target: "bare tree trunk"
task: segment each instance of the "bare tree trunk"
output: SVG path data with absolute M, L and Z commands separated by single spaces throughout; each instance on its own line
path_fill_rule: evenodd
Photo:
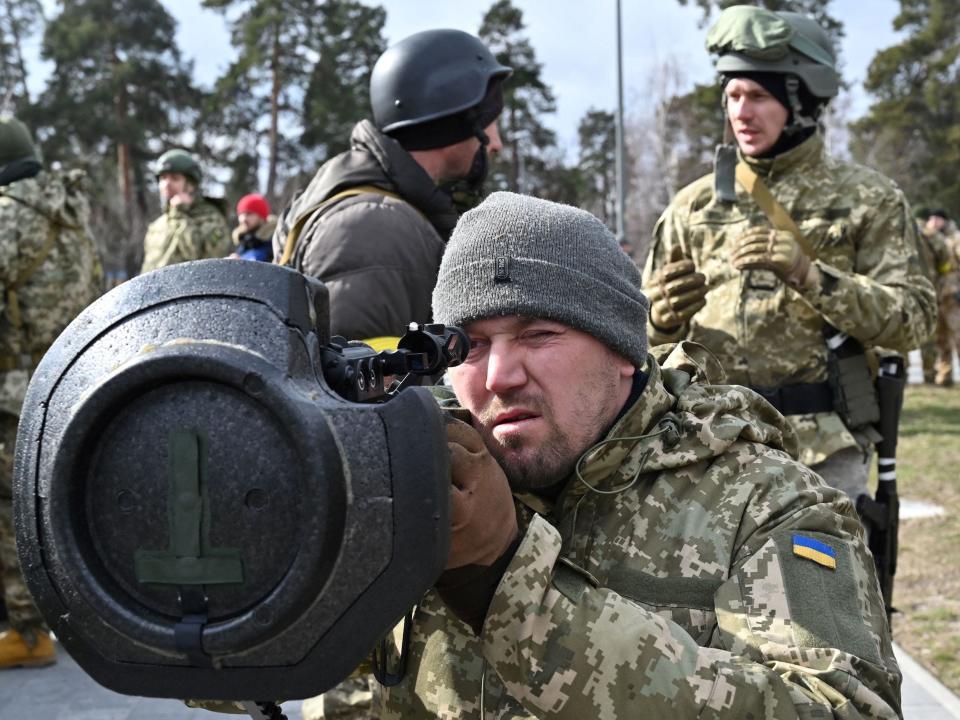
M 271 62 L 272 82 L 270 101 L 270 114 L 268 172 L 266 191 L 267 197 L 272 204 L 276 202 L 275 189 L 277 177 L 278 151 L 278 134 L 279 100 L 281 85 L 280 56 L 280 21 L 277 17 L 274 27 Z
M 117 159 L 118 183 L 123 201 L 123 211 L 128 233 L 133 229 L 133 194 L 129 143 L 124 140 L 119 140 L 117 147 Z M 121 85 L 115 98 L 114 112 L 119 134 L 123 138 L 128 114 L 128 99 L 125 85 Z M 112 57 L 115 78 L 118 74 L 117 70 L 120 64 L 120 59 L 114 50 Z
M 516 114 L 515 106 L 511 106 L 509 113 L 510 141 L 511 151 L 511 158 L 509 182 L 509 189 L 515 192 L 519 192 L 520 172 L 521 159 L 520 158 L 519 141 L 517 137 Z
M 29 103 L 29 92 L 27 84 L 27 71 L 23 54 L 20 33 L 20 26 L 18 21 L 14 15 L 12 3 L 7 0 L 4 3 L 9 24 L 11 36 L 13 43 L 13 50 L 15 54 L 15 64 L 19 72 L 19 78 L 23 91 L 23 98 L 26 103 Z M 11 83 L 11 89 L 15 85 Z

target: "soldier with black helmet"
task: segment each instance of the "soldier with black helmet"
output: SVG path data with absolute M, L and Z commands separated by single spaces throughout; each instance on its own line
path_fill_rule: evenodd
M 323 281 L 328 289 L 331 333 L 365 341 L 379 349 L 392 347 L 411 320 L 425 322 L 431 320 L 431 296 L 445 246 L 459 215 L 457 204 L 480 196 L 490 157 L 502 148 L 497 122 L 503 107 L 502 82 L 510 73 L 478 38 L 460 30 L 436 29 L 415 33 L 387 49 L 376 63 L 371 74 L 370 93 L 373 121 L 360 120 L 351 132 L 350 149 L 323 164 L 309 184 L 281 214 L 273 240 L 275 261 Z M 367 679 L 357 678 L 344 683 L 323 696 L 323 717 L 365 717 L 372 699 Z M 305 702 L 304 715 L 311 718 L 317 701 Z
M 200 165 L 192 154 L 182 149 L 171 149 L 159 157 L 154 169 L 164 210 L 162 215 L 149 225 L 144 242 L 144 256 L 141 273 L 177 263 L 207 258 L 224 257 L 230 252 L 230 235 L 223 209 L 214 200 L 198 195 L 202 174 Z
M 454 200 L 478 195 L 487 171 L 488 158 L 502 149 L 496 121 L 503 107 L 501 83 L 510 73 L 478 38 L 459 30 L 437 29 L 415 33 L 389 48 L 378 60 L 371 74 L 370 91 L 373 121 L 361 120 L 354 128 L 350 139 L 351 149 L 324 163 L 307 187 L 282 214 L 274 237 L 274 255 L 282 263 L 324 281 L 330 293 L 331 332 L 335 334 L 389 344 L 413 320 L 430 320 L 430 296 L 446 242 L 459 216 Z
M 738 147 L 719 148 L 714 172 L 680 191 L 657 223 L 644 277 L 651 302 L 649 329 L 654 344 L 692 338 L 710 348 L 724 365 L 730 381 L 755 389 L 786 416 L 799 437 L 800 460 L 855 499 L 866 489 L 870 443 L 876 442 L 877 405 L 862 348 L 880 346 L 904 353 L 929 337 L 937 315 L 934 294 L 918 260 L 915 224 L 903 194 L 892 181 L 873 170 L 828 157 L 818 125 L 824 108 L 840 89 L 832 41 L 813 19 L 792 12 L 775 12 L 752 6 L 734 6 L 723 11 L 707 37 L 708 50 L 717 54 L 724 109 Z M 859 394 L 842 385 L 852 364 L 857 364 Z

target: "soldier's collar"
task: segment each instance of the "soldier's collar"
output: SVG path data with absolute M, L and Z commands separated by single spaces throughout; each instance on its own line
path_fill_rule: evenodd
M 825 151 L 821 134 L 817 132 L 804 142 L 797 146 L 779 155 L 769 158 L 755 158 L 746 156 L 738 152 L 740 159 L 748 165 L 759 175 L 765 177 L 771 177 L 778 176 L 805 165 L 819 162 Z
M 561 505 L 581 496 L 587 491 L 588 485 L 601 488 L 610 483 L 620 482 L 617 471 L 633 456 L 640 457 L 645 451 L 645 441 L 637 442 L 636 438 L 651 433 L 663 417 L 676 404 L 676 399 L 664 386 L 660 366 L 651 357 L 643 371 L 649 376 L 640 395 L 622 417 L 615 423 L 606 436 L 607 441 L 624 437 L 624 442 L 609 442 L 588 451 L 581 464 L 581 475 L 584 482 L 578 482 L 575 476 L 570 476 L 558 501 Z

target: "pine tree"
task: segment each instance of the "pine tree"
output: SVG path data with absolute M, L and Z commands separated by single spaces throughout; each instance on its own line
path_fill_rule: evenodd
M 315 4 L 309 0 L 203 0 L 204 7 L 220 10 L 226 15 L 232 11 L 237 12 L 230 22 L 231 33 L 238 46 L 238 57 L 216 84 L 212 100 L 214 107 L 226 110 L 212 130 L 232 140 L 226 153 L 235 172 L 259 153 L 260 139 L 265 138 L 267 171 L 266 196 L 275 203 L 281 172 L 291 172 L 298 156 L 297 148 L 286 139 L 302 126 L 298 109 L 312 61 L 309 50 L 309 38 L 318 31 Z
M 953 216 L 960 214 L 960 177 L 956 174 L 960 156 L 960 72 L 960 0 L 901 0 L 901 10 L 894 22 L 894 28 L 907 34 L 902 41 L 877 53 L 869 67 L 865 87 L 876 99 L 865 117 L 853 125 L 852 149 L 854 157 L 877 168 L 897 181 L 911 200 L 919 204 L 944 207 Z
M 319 163 L 348 148 L 351 129 L 356 122 L 370 115 L 369 82 L 373 66 L 388 44 L 382 34 L 387 12 L 380 6 L 370 7 L 354 0 L 327 0 L 316 9 L 321 32 L 316 33 L 313 48 L 319 56 L 311 72 L 304 99 L 304 130 L 301 140 L 305 146 L 319 149 Z
M 584 182 L 581 199 L 581 206 L 596 215 L 612 229 L 616 227 L 617 193 L 616 162 L 616 122 L 614 113 L 590 108 L 578 124 L 579 152 L 579 168 L 583 176 Z
M 43 19 L 43 10 L 40 0 L 0 0 L 0 111 L 17 111 L 28 105 L 30 101 L 27 83 L 28 72 L 23 52 L 23 43 L 34 34 Z
M 479 34 L 501 64 L 511 67 L 514 72 L 504 85 L 504 111 L 501 117 L 501 130 L 504 137 L 504 151 L 494 164 L 492 173 L 494 184 L 502 188 L 521 192 L 543 194 L 538 191 L 548 181 L 544 174 L 555 169 L 555 163 L 547 161 L 548 150 L 556 144 L 556 134 L 541 122 L 542 116 L 556 112 L 554 94 L 542 79 L 542 64 L 537 61 L 534 49 L 523 33 L 524 27 L 522 11 L 512 5 L 510 0 L 499 0 L 484 14 Z
M 136 267 L 145 216 L 154 186 L 148 163 L 170 145 L 190 142 L 181 129 L 192 126 L 200 96 L 191 83 L 191 66 L 182 60 L 175 39 L 175 21 L 157 0 L 61 0 L 59 14 L 46 25 L 41 56 L 55 65 L 51 77 L 38 102 L 26 113 L 40 140 L 47 159 L 88 166 L 99 194 L 93 210 L 104 220 L 101 237 L 108 246 L 107 265 Z

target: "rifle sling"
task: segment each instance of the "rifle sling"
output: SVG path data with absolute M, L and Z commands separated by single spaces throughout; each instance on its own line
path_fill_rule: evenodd
M 791 233 L 799 244 L 811 259 L 816 259 L 817 255 L 811 244 L 803 235 L 787 211 L 775 198 L 759 176 L 745 162 L 739 162 L 736 167 L 736 178 L 744 188 L 748 192 L 776 229 Z
M 359 185 L 339 192 L 310 207 L 300 215 L 288 233 L 285 242 L 283 252 L 278 264 L 285 266 L 289 266 L 292 259 L 301 233 L 305 225 L 316 213 L 345 198 L 365 194 L 375 194 L 403 201 L 402 197 L 396 193 L 371 185 Z

